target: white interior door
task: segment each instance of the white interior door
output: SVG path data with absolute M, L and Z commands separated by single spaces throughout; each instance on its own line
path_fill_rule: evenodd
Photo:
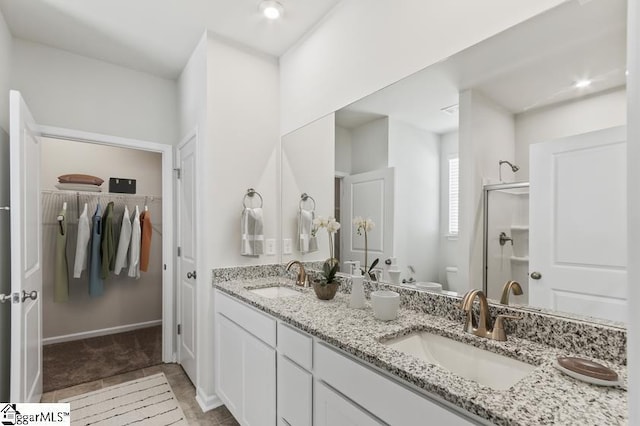
M 41 148 L 37 125 L 18 91 L 10 91 L 10 153 L 11 245 L 11 286 L 12 298 L 11 321 L 11 349 L 10 398 L 12 402 L 39 402 L 42 394 L 42 306 L 41 302 L 42 288 L 42 234 L 40 192 L 40 152 Z
M 548 142 L 532 145 L 530 159 L 530 269 L 529 288 L 531 305 L 625 322 L 627 297 L 626 143 L 626 127 L 618 127 Z
M 379 258 L 380 262 L 377 267 L 382 267 L 385 259 L 393 256 L 394 192 L 394 168 L 386 168 L 360 174 L 346 176 L 343 180 L 341 206 L 341 251 L 342 261 L 358 260 L 364 265 L 364 236 L 358 235 L 353 225 L 353 218 L 359 216 L 365 218 L 370 218 L 375 222 L 375 227 L 368 235 L 368 262 L 370 266 L 374 259 Z M 348 272 L 348 268 L 343 266 L 341 271 Z
M 179 172 L 179 177 L 177 185 L 178 243 L 179 250 L 177 263 L 178 267 L 178 321 L 180 332 L 178 336 L 178 360 L 193 383 L 196 383 L 196 268 L 196 200 L 195 183 L 196 163 L 195 159 L 196 135 L 194 134 L 178 146 L 177 153 Z

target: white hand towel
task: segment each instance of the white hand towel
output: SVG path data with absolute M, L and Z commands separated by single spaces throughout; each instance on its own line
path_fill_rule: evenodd
M 130 214 L 127 206 L 125 206 L 121 227 L 119 240 L 115 262 L 114 273 L 118 276 L 123 268 L 127 267 L 127 255 L 131 241 L 132 229 L 130 218 Z
M 241 255 L 246 256 L 258 256 L 264 253 L 263 217 L 263 212 L 262 208 L 244 208 L 241 221 Z
M 318 250 L 316 236 L 312 235 L 314 215 L 313 211 L 302 209 L 299 210 L 298 221 L 299 245 L 299 251 L 302 253 L 310 253 Z
M 91 235 L 91 231 L 89 222 L 87 209 L 88 207 L 86 203 L 85 203 L 83 212 L 78 220 L 78 228 L 74 269 L 74 278 L 80 278 L 82 272 L 87 268 L 88 250 L 88 246 Z

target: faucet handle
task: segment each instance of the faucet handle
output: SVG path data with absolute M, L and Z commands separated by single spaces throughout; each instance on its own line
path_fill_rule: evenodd
M 491 332 L 493 340 L 502 341 L 506 341 L 507 337 L 506 333 L 504 329 L 504 319 L 521 320 L 522 318 L 521 316 L 509 315 L 498 315 L 495 320 L 492 332 Z

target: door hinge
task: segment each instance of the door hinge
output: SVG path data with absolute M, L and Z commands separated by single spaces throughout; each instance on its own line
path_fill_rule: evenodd
M 178 324 L 177 327 L 177 334 L 180 335 L 181 335 L 181 324 Z
M 181 168 L 176 168 L 172 169 L 176 172 L 176 177 L 177 179 L 181 179 Z
M 181 248 L 179 245 L 177 248 L 177 256 L 180 257 L 181 257 Z

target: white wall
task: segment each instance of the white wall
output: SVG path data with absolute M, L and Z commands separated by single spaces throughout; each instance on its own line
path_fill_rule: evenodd
M 521 168 L 516 175 L 518 181 L 529 181 L 529 148 L 531 144 L 538 143 L 560 138 L 626 124 L 627 101 L 625 88 L 579 100 L 530 111 L 516 115 L 515 120 L 515 161 Z M 503 173 L 509 174 L 505 165 Z
M 351 174 L 351 147 L 352 139 L 350 130 L 336 125 L 335 128 L 335 171 L 340 173 Z
M 13 45 L 13 55 L 11 75 L 12 88 L 20 90 L 38 123 L 48 125 L 168 144 L 175 144 L 178 138 L 177 89 L 175 81 L 158 77 L 27 41 L 15 39 Z
M 128 278 L 126 271 L 117 276 L 111 273 L 105 281 L 105 293 L 102 297 L 92 298 L 88 295 L 88 274 L 86 270 L 79 279 L 73 278 L 73 267 L 75 260 L 78 208 L 75 196 L 62 192 L 53 196 L 45 196 L 43 206 L 43 338 L 52 338 L 91 331 L 162 320 L 162 237 L 154 230 L 152 240 L 149 270 L 141 273 L 141 279 Z M 54 189 L 59 175 L 70 173 L 84 173 L 98 176 L 104 179 L 103 187 L 104 195 L 83 195 L 79 198 L 81 210 L 84 203 L 89 203 L 89 218 L 93 215 L 95 206 L 99 201 L 104 209 L 108 195 L 108 178 L 112 176 L 137 179 L 137 194 L 156 196 L 153 200 L 148 198 L 147 203 L 154 228 L 162 229 L 162 209 L 161 198 L 157 196 L 162 194 L 162 154 L 129 149 L 56 139 L 43 138 L 41 173 L 41 184 L 43 189 Z M 67 257 L 69 266 L 69 301 L 64 303 L 53 303 L 53 293 L 55 262 L 55 245 L 58 225 L 55 218 L 64 201 L 68 202 L 69 219 L 68 224 Z M 136 204 L 143 209 L 145 200 L 141 198 L 136 200 L 129 198 L 115 200 L 116 221 L 120 222 L 125 203 L 132 215 Z
M 389 167 L 395 167 L 394 254 L 403 276 L 408 276 L 408 265 L 412 265 L 416 271 L 415 278 L 419 281 L 438 281 L 439 249 L 440 199 L 440 160 L 439 137 L 435 134 L 396 120 L 389 119 Z
M 482 288 L 482 266 L 483 220 L 482 187 L 485 182 L 497 183 L 499 177 L 498 160 L 514 158 L 514 120 L 512 115 L 477 91 L 468 90 L 460 93 L 459 110 L 459 131 L 460 187 L 459 202 L 460 206 L 458 252 L 458 292 L 463 292 L 470 288 Z
M 10 69 L 12 61 L 12 46 L 13 40 L 3 16 L 0 11 L 0 127 L 8 133 L 9 129 L 9 99 L 8 92 L 10 89 Z
M 196 161 L 196 186 L 198 193 L 196 199 L 196 212 L 200 212 L 204 201 L 202 197 L 207 186 L 201 184 L 204 174 L 203 169 L 209 167 L 208 163 L 201 154 L 203 147 L 207 142 L 207 63 L 208 37 L 205 31 L 190 57 L 178 80 L 179 104 L 179 128 L 180 140 L 187 138 L 190 133 L 195 130 L 197 134 Z M 208 263 L 204 261 L 209 238 L 196 238 L 197 276 L 201 277 L 202 285 L 196 286 L 196 317 L 195 332 L 197 337 L 195 342 L 196 358 L 196 381 L 195 385 L 198 400 L 202 405 L 215 404 L 215 393 L 213 389 L 213 353 L 210 344 L 213 340 L 213 307 L 210 294 L 209 278 L 211 273 Z M 200 231 L 208 219 L 203 215 L 199 213 L 196 217 L 196 234 L 203 235 Z M 204 355 L 209 358 L 203 360 Z
M 479 2 L 464 0 L 406 0 L 392 4 L 384 0 L 343 0 L 313 31 L 281 57 L 282 117 L 281 133 L 285 134 L 301 126 L 351 103 L 413 73 L 557 5 L 567 0 L 486 0 Z
M 330 257 L 327 231 L 323 228 L 317 233 L 318 251 L 302 255 L 299 251 L 298 234 L 298 214 L 301 194 L 306 193 L 315 199 L 316 208 L 315 212 L 316 216 L 330 217 L 334 216 L 334 182 L 335 117 L 334 113 L 329 115 L 282 137 L 281 195 L 282 205 L 282 231 L 283 239 L 287 238 L 292 240 L 292 254 L 282 254 L 282 262 L 287 262 L 294 259 L 305 261 L 323 261 Z M 305 209 L 310 209 L 314 203 L 309 200 L 303 204 Z
M 449 182 L 449 158 L 458 157 L 458 131 L 453 131 L 440 136 L 440 237 L 441 241 L 440 248 L 440 258 L 438 276 L 440 283 L 446 284 L 448 289 L 450 287 L 446 280 L 446 267 L 451 266 L 457 266 L 458 258 L 458 236 L 448 236 Z
M 388 167 L 389 153 L 388 155 L 389 132 L 389 119 L 386 117 L 369 122 L 351 130 L 351 174 L 357 174 Z
M 58 182 L 58 176 L 65 174 L 78 173 L 93 175 L 102 178 L 104 182 L 101 187 L 103 192 L 109 192 L 109 177 L 116 177 L 136 179 L 136 194 L 162 196 L 162 154 L 152 152 L 58 139 L 43 138 L 42 149 L 42 158 L 47 160 L 42 162 L 41 177 L 41 189 L 46 190 L 56 190 L 55 186 Z
M 264 198 L 264 238 L 277 238 L 279 234 L 279 160 L 280 156 L 279 103 L 279 69 L 276 59 L 235 45 L 220 41 L 211 34 L 205 34 L 182 73 L 178 85 L 180 89 L 180 127 L 183 135 L 195 126 L 198 130 L 197 166 L 198 198 L 197 202 L 199 245 L 197 250 L 198 262 L 198 276 L 203 278 L 197 288 L 197 398 L 202 406 L 213 406 L 219 401 L 215 396 L 213 335 L 214 331 L 213 292 L 210 282 L 211 269 L 229 266 L 272 263 L 277 262 L 277 256 L 246 257 L 240 256 L 240 218 L 242 201 L 247 189 L 253 186 Z
M 8 127 L 9 117 L 8 111 L 9 107 L 9 68 L 11 63 L 12 39 L 1 12 L 0 13 L 0 206 L 9 206 L 9 125 Z M 9 401 L 10 325 L 10 315 L 11 307 L 9 303 L 0 304 L 0 401 Z M 10 214 L 5 211 L 0 211 L 0 293 L 6 294 L 10 293 Z

